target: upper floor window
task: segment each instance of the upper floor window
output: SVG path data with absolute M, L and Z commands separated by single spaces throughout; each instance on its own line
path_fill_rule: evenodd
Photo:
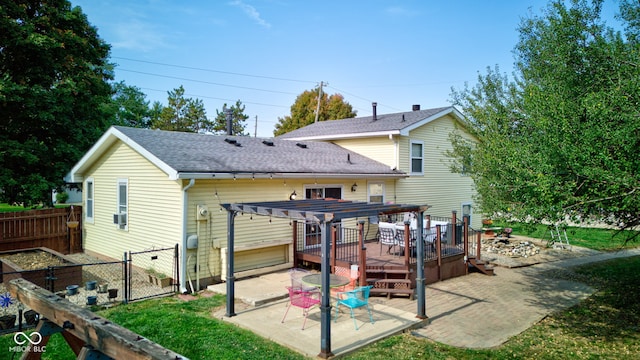
M 84 191 L 85 195 L 85 221 L 88 223 L 94 223 L 94 180 L 91 178 L 87 179 Z
M 424 164 L 424 145 L 422 141 L 418 141 L 412 140 L 410 144 L 410 152 L 411 170 L 411 174 L 416 175 L 422 175 L 424 172 L 423 168 Z

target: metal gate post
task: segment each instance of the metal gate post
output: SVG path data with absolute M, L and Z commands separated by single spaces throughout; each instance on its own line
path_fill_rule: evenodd
M 123 292 L 123 303 L 126 304 L 128 303 L 131 281 L 128 266 L 128 259 L 127 252 L 124 253 L 123 268 L 123 277 L 124 281 Z

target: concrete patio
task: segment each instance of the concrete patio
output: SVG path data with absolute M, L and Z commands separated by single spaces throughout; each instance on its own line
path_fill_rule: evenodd
M 417 301 L 404 298 L 371 297 L 370 301 L 375 323 L 371 324 L 365 309 L 356 312 L 357 323 L 360 328 L 356 331 L 348 313 L 341 313 L 337 322 L 331 322 L 331 348 L 334 355 L 341 356 L 357 350 L 371 343 L 396 334 L 409 331 L 414 335 L 453 346 L 471 348 L 489 348 L 498 346 L 536 323 L 549 314 L 576 304 L 593 293 L 594 289 L 584 284 L 550 276 L 555 271 L 577 265 L 620 257 L 640 255 L 640 249 L 608 253 L 581 253 L 576 251 L 571 256 L 560 259 L 548 258 L 546 262 L 524 267 L 512 268 L 496 267 L 494 277 L 476 273 L 428 285 L 426 289 L 426 313 L 429 319 L 425 321 L 416 318 Z M 304 330 L 301 330 L 303 318 L 301 309 L 292 307 L 284 324 L 280 322 L 286 309 L 287 293 L 285 288 L 290 282 L 287 271 L 283 271 L 236 281 L 236 316 L 226 317 L 224 308 L 213 315 L 222 320 L 252 331 L 259 335 L 311 357 L 316 357 L 320 351 L 320 310 L 316 308 L 311 310 Z M 209 286 L 210 291 L 226 294 L 226 283 Z

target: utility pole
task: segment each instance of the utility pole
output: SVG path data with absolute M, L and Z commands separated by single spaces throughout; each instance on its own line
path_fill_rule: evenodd
M 257 127 L 258 121 L 258 117 L 256 114 L 255 119 L 254 135 L 254 137 L 257 137 Z
M 319 88 L 319 93 L 318 98 L 314 124 L 318 122 L 319 113 L 320 109 L 320 104 L 322 96 L 322 91 L 324 83 L 321 80 Z

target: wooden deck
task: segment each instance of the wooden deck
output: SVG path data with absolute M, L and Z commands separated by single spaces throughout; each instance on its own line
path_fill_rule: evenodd
M 398 246 L 391 249 L 386 245 L 382 245 L 375 240 L 365 241 L 366 255 L 366 270 L 364 277 L 368 285 L 373 285 L 372 293 L 377 293 L 389 296 L 393 294 L 405 294 L 411 297 L 416 285 L 416 273 L 417 265 L 415 255 L 409 257 L 409 263 Z M 441 252 L 445 255 L 438 259 L 435 247 L 425 249 L 425 283 L 429 284 L 450 278 L 466 275 L 468 265 L 463 262 L 464 254 L 463 250 L 453 246 L 443 246 Z M 350 267 L 352 265 L 358 265 L 357 243 L 337 244 L 336 258 L 331 260 L 332 266 Z M 321 260 L 319 248 L 309 248 L 304 251 L 297 252 L 296 257 L 300 264 L 319 269 Z
M 398 245 L 391 247 L 382 244 L 376 239 L 365 240 L 362 225 L 357 229 L 331 228 L 329 262 L 332 272 L 338 267 L 348 268 L 357 264 L 360 271 L 359 284 L 373 285 L 372 294 L 403 294 L 412 297 L 416 286 L 417 259 L 414 247 L 408 254 Z M 424 250 L 424 283 L 428 284 L 468 274 L 470 268 L 475 268 L 488 275 L 493 275 L 493 269 L 488 267 L 479 259 L 481 234 L 470 229 L 466 223 L 462 224 L 456 223 L 454 215 L 451 222 L 459 225 L 453 227 L 449 224 L 446 230 L 448 236 L 444 236 L 439 228 L 432 238 L 433 242 L 426 242 Z M 300 227 L 294 226 L 294 266 L 320 267 L 322 252 L 318 235 L 305 237 Z M 405 222 L 405 237 L 403 243 L 409 245 L 409 224 Z

